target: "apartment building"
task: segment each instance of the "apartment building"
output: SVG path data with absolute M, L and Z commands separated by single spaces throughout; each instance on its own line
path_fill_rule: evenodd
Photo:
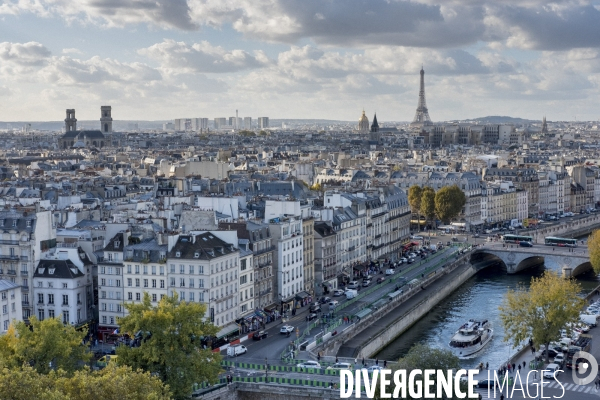
M 4 279 L 0 279 L 0 305 L 2 308 L 2 324 L 0 328 L 0 334 L 5 334 L 9 328 L 10 324 L 14 322 L 18 322 L 23 320 L 23 309 L 19 303 L 21 296 L 21 292 L 22 286 L 14 282 Z
M 319 221 L 314 224 L 315 274 L 315 292 L 318 297 L 329 293 L 337 287 L 338 280 L 337 277 L 338 275 L 336 266 L 337 260 L 337 249 L 338 245 L 335 231 L 331 223 L 323 221 Z M 345 271 L 342 267 L 341 273 L 348 277 L 352 277 L 352 271 L 347 269 Z
M 314 249 L 314 219 L 311 217 L 302 218 L 303 246 L 303 255 L 304 287 L 306 292 L 312 295 L 315 293 L 315 269 L 314 262 L 315 258 Z

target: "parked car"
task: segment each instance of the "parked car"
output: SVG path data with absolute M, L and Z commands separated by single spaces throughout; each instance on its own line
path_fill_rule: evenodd
M 329 302 L 329 305 L 330 307 L 334 307 L 338 305 L 340 303 L 336 300 L 333 300 Z
M 294 331 L 294 327 L 293 326 L 285 325 L 282 328 L 281 326 L 280 333 L 283 334 L 292 333 Z
M 406 257 L 403 257 L 399 260 L 403 263 L 406 263 L 408 261 Z
M 533 247 L 533 244 L 531 242 L 525 241 L 520 241 L 519 243 L 520 247 Z
M 344 290 L 339 289 L 335 289 L 337 290 L 334 290 L 333 295 L 335 297 L 342 296 L 344 294 Z
M 297 364 L 297 367 L 300 368 L 321 368 L 321 366 L 318 362 L 309 360 L 302 363 Z
M 379 284 L 385 281 L 386 279 L 383 277 L 379 277 L 376 282 L 378 283 L 376 284 Z
M 312 313 L 316 313 L 321 312 L 321 305 L 319 304 L 312 304 L 309 308 L 309 312 Z
M 371 284 L 371 280 L 369 279 L 364 279 L 362 285 L 363 287 L 367 287 Z
M 358 281 L 351 281 L 347 286 L 348 289 L 356 289 L 360 286 L 359 285 Z
M 259 340 L 266 339 L 268 336 L 268 332 L 266 331 L 258 331 L 253 334 L 253 340 Z
M 562 366 L 564 364 L 565 360 L 564 354 L 562 353 L 560 353 L 555 356 L 557 357 L 554 357 L 553 363 L 557 364 L 560 366 Z
M 318 318 L 318 315 L 315 313 L 309 313 L 306 318 L 307 321 L 311 321 Z
M 236 346 L 231 346 L 227 348 L 227 355 L 235 357 L 241 354 L 243 354 L 247 353 L 247 348 L 243 345 L 234 345 Z
M 383 369 L 383 367 L 376 365 L 366 368 L 368 374 L 374 374 L 372 373 L 376 370 L 380 370 L 379 371 Z
M 556 373 L 556 376 L 560 375 L 559 374 L 560 367 L 557 363 L 552 363 L 550 364 L 544 368 L 543 377 L 546 378 L 553 379 Z
M 328 303 L 331 299 L 331 298 L 324 296 L 326 297 L 322 297 L 319 301 L 319 303 L 323 304 Z

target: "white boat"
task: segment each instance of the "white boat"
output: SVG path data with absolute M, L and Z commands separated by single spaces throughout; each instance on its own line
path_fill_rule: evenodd
M 491 324 L 488 320 L 478 321 L 470 319 L 467 323 L 463 324 L 453 336 L 449 344 L 457 356 L 462 357 L 467 357 L 476 353 L 482 349 L 493 338 L 493 329 L 491 328 Z

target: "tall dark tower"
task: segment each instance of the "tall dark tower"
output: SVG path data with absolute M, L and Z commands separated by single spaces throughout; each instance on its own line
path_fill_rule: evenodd
M 542 125 L 541 134 L 546 135 L 548 134 L 548 130 L 546 118 L 544 115 L 542 122 Z
M 424 72 L 423 67 L 420 71 L 420 87 L 418 105 L 415 116 L 412 123 L 411 122 L 411 127 L 421 128 L 425 125 L 431 125 L 432 122 L 428 113 L 428 109 L 426 105 L 425 94 L 424 76 Z
M 379 130 L 379 126 L 377 120 L 376 114 L 375 112 L 373 121 L 372 123 L 370 132 L 378 132 Z

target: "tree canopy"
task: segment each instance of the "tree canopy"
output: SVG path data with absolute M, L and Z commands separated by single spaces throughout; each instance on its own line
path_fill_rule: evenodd
M 587 246 L 588 246 L 590 262 L 596 274 L 600 274 L 600 230 L 595 230 L 589 237 L 587 241 Z
M 45 374 L 54 369 L 60 369 L 70 374 L 81 368 L 90 360 L 92 355 L 87 346 L 83 345 L 83 339 L 86 335 L 85 330 L 79 331 L 70 325 L 64 325 L 59 318 L 48 318 L 41 321 L 32 315 L 29 326 L 22 321 L 10 326 L 6 334 L 0 337 L 0 363 L 3 367 L 14 368 L 27 364 L 33 367 L 37 373 Z
M 433 188 L 429 187 L 425 187 L 422 191 L 421 198 L 421 207 L 420 205 L 421 212 L 429 222 L 433 221 L 436 215 L 435 208 L 435 192 Z
M 424 370 L 429 369 L 446 371 L 451 369 L 456 370 L 461 368 L 459 358 L 453 354 L 450 350 L 435 348 L 422 344 L 415 344 L 404 357 L 399 359 L 397 364 L 393 368 L 394 371 L 399 370 L 406 370 L 407 377 L 412 370 Z M 387 393 L 394 392 L 395 387 L 393 379 Z M 461 391 L 466 392 L 466 383 L 461 385 Z M 434 384 L 432 392 L 437 394 L 437 385 Z M 375 398 L 380 399 L 379 392 L 377 389 Z M 406 399 L 414 400 L 409 395 Z M 421 385 L 424 378 L 421 377 Z
M 422 189 L 419 185 L 414 185 L 409 188 L 408 195 L 408 201 L 411 209 L 413 213 L 420 213 L 421 203 Z
M 220 354 L 212 352 L 210 348 L 204 349 L 199 338 L 206 336 L 214 336 L 219 329 L 204 319 L 206 309 L 204 304 L 180 301 L 176 295 L 163 297 L 157 306 L 152 305 L 149 294 L 145 293 L 141 303 L 125 303 L 128 315 L 118 320 L 122 333 L 127 333 L 132 337 L 141 337 L 140 347 L 121 346 L 117 348 L 119 363 L 156 374 L 170 389 L 176 399 L 188 398 L 192 392 L 193 384 L 205 381 L 215 382 L 221 370 L 220 364 L 221 358 Z
M 134 371 L 129 367 L 111 364 L 100 371 L 91 372 L 88 368 L 77 372 L 72 376 L 68 376 L 63 370 L 53 371 L 47 374 L 40 374 L 28 365 L 12 369 L 4 368 L 0 369 L 0 398 L 16 400 L 45 399 L 52 400 L 86 400 L 90 399 L 119 400 L 125 399 L 130 400 L 167 400 L 171 398 L 169 391 L 157 377 L 152 377 L 148 372 Z
M 509 342 L 515 347 L 531 337 L 536 346 L 544 343 L 548 349 L 549 342 L 560 340 L 560 330 L 565 328 L 568 323 L 576 323 L 579 319 L 580 310 L 584 304 L 584 300 L 579 297 L 580 285 L 573 280 L 563 278 L 553 271 L 547 270 L 540 278 L 532 278 L 529 290 L 522 286 L 514 290 L 509 290 L 505 295 L 500 308 L 500 318 L 505 331 L 504 341 Z M 545 359 L 548 361 L 548 354 Z
M 446 225 L 450 220 L 458 216 L 461 212 L 466 202 L 466 197 L 463 191 L 456 185 L 442 187 L 435 193 L 435 212 L 439 219 L 443 221 Z

